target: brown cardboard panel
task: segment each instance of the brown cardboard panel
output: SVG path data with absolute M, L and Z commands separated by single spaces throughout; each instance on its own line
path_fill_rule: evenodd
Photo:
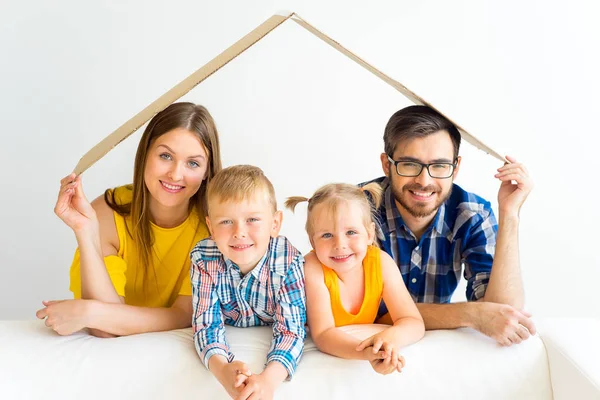
M 377 69 L 310 24 L 294 13 L 284 12 L 274 15 L 181 82 L 160 97 L 109 135 L 84 155 L 80 160 L 74 170 L 77 175 L 82 173 L 159 112 L 177 100 L 218 70 L 250 47 L 287 20 L 291 18 L 295 22 L 390 85 L 416 104 L 425 105 L 435 108 L 429 103 L 400 83 Z M 463 139 L 480 149 L 502 161 L 506 161 L 505 158 L 478 139 L 456 124 Z
M 462 138 L 474 146 L 480 149 L 504 162 L 508 161 L 497 152 L 469 133 L 453 121 L 432 105 L 400 83 L 377 69 L 350 51 L 304 20 L 295 13 L 291 19 L 312 33 L 340 52 L 372 73 L 397 90 L 414 103 L 420 105 L 426 105 L 434 109 L 454 123 L 460 131 Z
M 158 113 L 183 96 L 196 86 L 258 41 L 292 16 L 292 12 L 285 15 L 278 14 L 274 15 L 189 76 L 160 97 L 105 138 L 85 154 L 80 160 L 74 170 L 77 175 L 82 173 L 105 155 L 118 144 L 129 136 Z

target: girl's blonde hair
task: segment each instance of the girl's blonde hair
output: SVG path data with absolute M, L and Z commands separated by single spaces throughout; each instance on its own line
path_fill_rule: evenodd
M 331 213 L 336 214 L 339 203 L 352 201 L 357 203 L 363 212 L 363 220 L 365 228 L 369 229 L 371 223 L 375 222 L 374 213 L 381 203 L 383 195 L 383 191 L 381 187 L 378 183 L 370 183 L 361 188 L 354 185 L 343 183 L 331 183 L 323 186 L 316 191 L 311 198 L 297 196 L 289 197 L 285 203 L 285 207 L 294 211 L 297 204 L 307 201 L 308 205 L 307 219 L 305 228 L 311 240 L 314 233 L 314 225 L 311 217 L 314 207 L 320 204 L 325 204 Z M 371 203 L 367 197 L 366 193 L 371 197 Z

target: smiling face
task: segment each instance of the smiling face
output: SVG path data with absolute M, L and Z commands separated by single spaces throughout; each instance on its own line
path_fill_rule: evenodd
M 371 221 L 368 226 L 365 226 L 365 218 L 363 208 L 354 201 L 341 201 L 336 204 L 334 211 L 329 203 L 321 203 L 315 206 L 310 213 L 311 225 L 311 243 L 320 262 L 336 272 L 339 276 L 357 267 L 362 266 L 362 262 L 366 254 L 368 245 L 372 244 L 374 239 L 374 225 Z
M 450 195 L 454 178 L 457 176 L 461 158 L 458 156 L 457 165 L 452 177 L 444 179 L 431 178 L 425 167 L 417 177 L 406 177 L 398 175 L 394 166 L 389 161 L 385 153 L 380 156 L 384 172 L 389 178 L 397 207 L 403 216 L 407 213 L 416 218 L 431 218 L 440 206 Z M 392 159 L 396 161 L 414 161 L 425 164 L 436 163 L 454 163 L 454 147 L 449 134 L 444 130 L 423 137 L 404 140 L 397 144 Z
M 208 159 L 207 154 L 197 135 L 183 128 L 176 128 L 158 137 L 150 147 L 148 153 L 144 170 L 144 182 L 151 195 L 150 204 L 150 209 L 153 214 L 166 210 L 178 210 L 187 208 L 191 197 L 197 192 L 206 176 Z
M 266 253 L 271 237 L 277 237 L 281 226 L 282 216 L 281 211 L 273 211 L 273 206 L 266 191 L 259 189 L 242 201 L 232 200 L 221 202 L 219 198 L 209 198 L 207 225 L 221 253 L 237 265 L 243 274 L 249 273 Z

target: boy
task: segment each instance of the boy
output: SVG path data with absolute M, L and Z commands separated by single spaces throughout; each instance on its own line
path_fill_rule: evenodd
M 304 286 L 303 257 L 284 236 L 278 236 L 282 220 L 282 212 L 277 210 L 274 187 L 258 167 L 240 165 L 227 168 L 216 174 L 207 187 L 207 211 L 206 224 L 212 236 L 199 242 L 191 252 L 191 279 L 193 291 L 193 316 L 194 340 L 197 351 L 203 363 L 215 376 L 231 396 L 245 399 L 252 394 L 261 398 L 272 398 L 276 388 L 284 379 L 292 377 L 302 353 L 305 339 L 306 305 Z M 240 327 L 273 325 L 273 340 L 267 356 L 267 365 L 261 374 L 252 374 L 246 364 L 240 361 L 235 361 L 225 338 L 224 324 Z

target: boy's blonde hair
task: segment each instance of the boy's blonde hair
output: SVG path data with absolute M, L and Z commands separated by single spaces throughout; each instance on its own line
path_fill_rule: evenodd
M 217 173 L 208 184 L 206 193 L 209 212 L 210 214 L 210 202 L 217 200 L 221 202 L 233 201 L 238 202 L 251 199 L 256 194 L 262 192 L 271 206 L 274 214 L 277 210 L 277 206 L 274 188 L 272 184 L 260 168 L 250 165 L 236 165 L 224 169 Z
M 342 183 L 331 183 L 323 186 L 316 191 L 310 199 L 305 197 L 296 196 L 287 198 L 284 206 L 293 211 L 298 203 L 308 201 L 308 206 L 307 219 L 305 228 L 311 240 L 314 233 L 313 225 L 311 215 L 314 207 L 320 204 L 324 204 L 328 207 L 330 212 L 335 215 L 338 205 L 342 202 L 348 202 L 353 201 L 360 205 L 363 212 L 363 220 L 365 228 L 369 229 L 374 220 L 373 216 L 376 209 L 379 208 L 383 195 L 383 191 L 380 185 L 376 183 L 370 183 L 361 188 L 354 185 Z M 372 205 L 365 193 L 369 194 L 372 200 Z

